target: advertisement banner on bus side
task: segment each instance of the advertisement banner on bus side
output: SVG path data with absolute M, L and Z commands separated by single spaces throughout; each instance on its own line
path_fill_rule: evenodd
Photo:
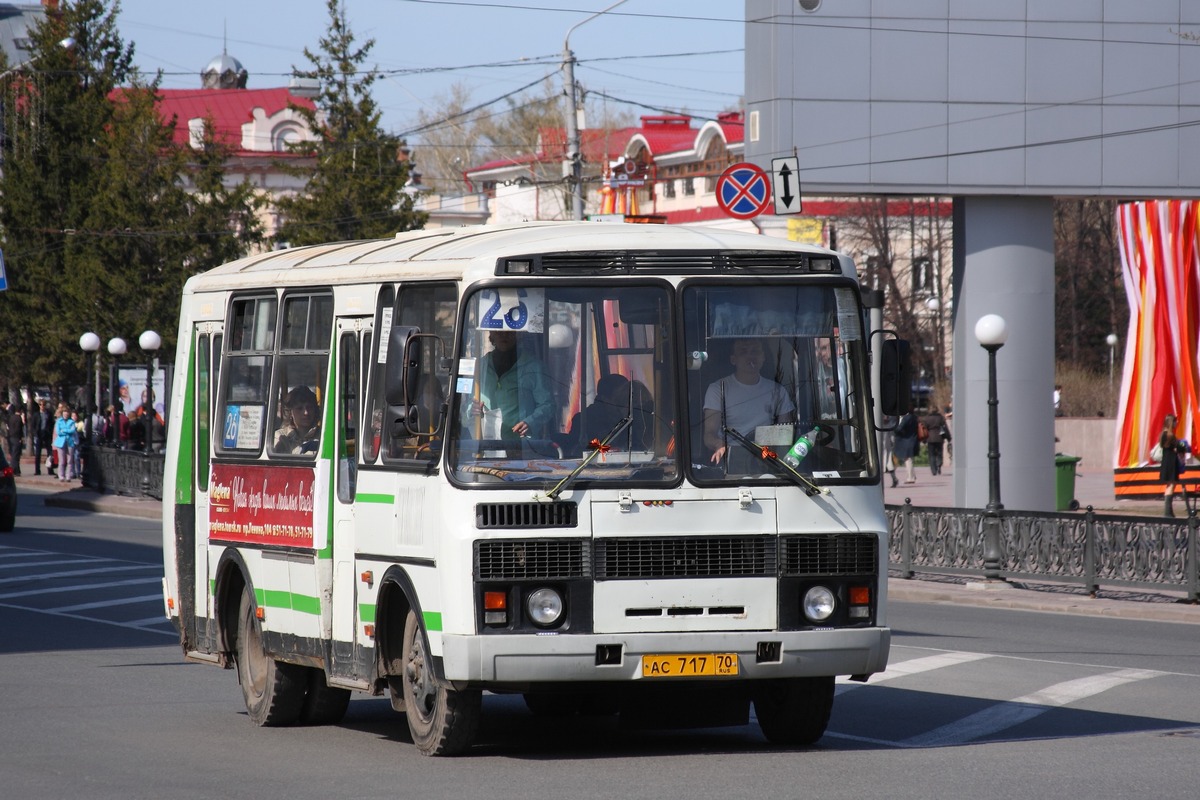
M 310 548 L 314 547 L 314 493 L 315 473 L 312 467 L 287 467 L 214 464 L 210 483 L 209 540 L 267 545 Z

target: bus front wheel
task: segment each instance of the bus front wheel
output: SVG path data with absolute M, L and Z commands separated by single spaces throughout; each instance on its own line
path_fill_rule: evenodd
M 770 743 L 782 746 L 809 746 L 819 740 L 825 732 L 832 709 L 835 690 L 834 677 L 800 678 L 769 681 L 754 691 L 755 712 L 762 732 Z
M 256 725 L 266 727 L 289 725 L 296 722 L 302 712 L 306 691 L 304 668 L 275 660 L 265 651 L 261 626 L 255 614 L 252 596 L 247 588 L 242 597 L 239 612 L 236 666 L 248 714 Z
M 456 691 L 440 683 L 432 670 L 430 657 L 417 615 L 410 609 L 405 622 L 403 641 L 403 665 L 402 688 L 406 718 L 413 742 L 424 755 L 455 755 L 468 749 L 472 743 L 478 728 L 481 714 L 481 692 L 477 690 Z

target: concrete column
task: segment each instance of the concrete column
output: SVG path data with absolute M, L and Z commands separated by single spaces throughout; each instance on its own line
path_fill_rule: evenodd
M 1007 510 L 1053 511 L 1055 504 L 1055 452 L 1053 402 L 1055 334 L 1053 204 L 1052 198 L 983 196 L 954 198 L 954 371 L 953 376 L 954 496 L 955 506 L 982 509 L 988 502 L 988 355 L 973 336 L 976 322 L 985 314 L 998 314 L 1006 320 L 1009 332 L 1006 344 L 997 352 L 997 367 L 1001 501 Z

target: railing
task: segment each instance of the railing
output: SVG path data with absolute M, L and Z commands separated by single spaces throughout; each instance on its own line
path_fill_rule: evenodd
M 149 453 L 100 445 L 85 445 L 82 454 L 84 466 L 83 485 L 98 491 L 136 497 L 150 497 L 161 500 L 163 492 L 163 471 L 165 459 L 163 453 Z
M 1089 508 L 1085 513 L 1064 514 L 1002 510 L 1000 517 L 1001 574 L 1003 578 L 1045 578 L 1083 586 L 1091 594 L 1101 585 L 1150 589 L 1171 589 L 1186 592 L 1188 602 L 1200 601 L 1200 566 L 1197 554 L 1197 536 L 1200 520 L 1194 513 L 1185 518 L 1147 517 L 1097 514 Z M 912 506 L 908 503 L 885 507 L 890 522 L 889 564 L 905 578 L 912 578 L 916 571 L 983 577 L 983 511 L 973 509 Z

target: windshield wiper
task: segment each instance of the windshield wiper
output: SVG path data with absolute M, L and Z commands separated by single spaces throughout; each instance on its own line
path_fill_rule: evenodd
M 553 500 L 557 498 L 570 484 L 594 459 L 598 455 L 607 453 L 611 449 L 610 442 L 622 433 L 632 422 L 632 414 L 627 414 L 614 425 L 602 439 L 592 439 L 588 445 L 590 452 L 584 457 L 579 465 L 575 468 L 547 493 L 547 497 Z
M 732 428 L 723 425 L 723 432 L 728 435 L 768 463 L 782 469 L 789 479 L 805 491 L 806 495 L 810 497 L 819 494 L 829 494 L 829 489 L 817 485 L 802 475 L 788 463 L 779 457 L 775 450 L 769 446 L 759 445 Z

